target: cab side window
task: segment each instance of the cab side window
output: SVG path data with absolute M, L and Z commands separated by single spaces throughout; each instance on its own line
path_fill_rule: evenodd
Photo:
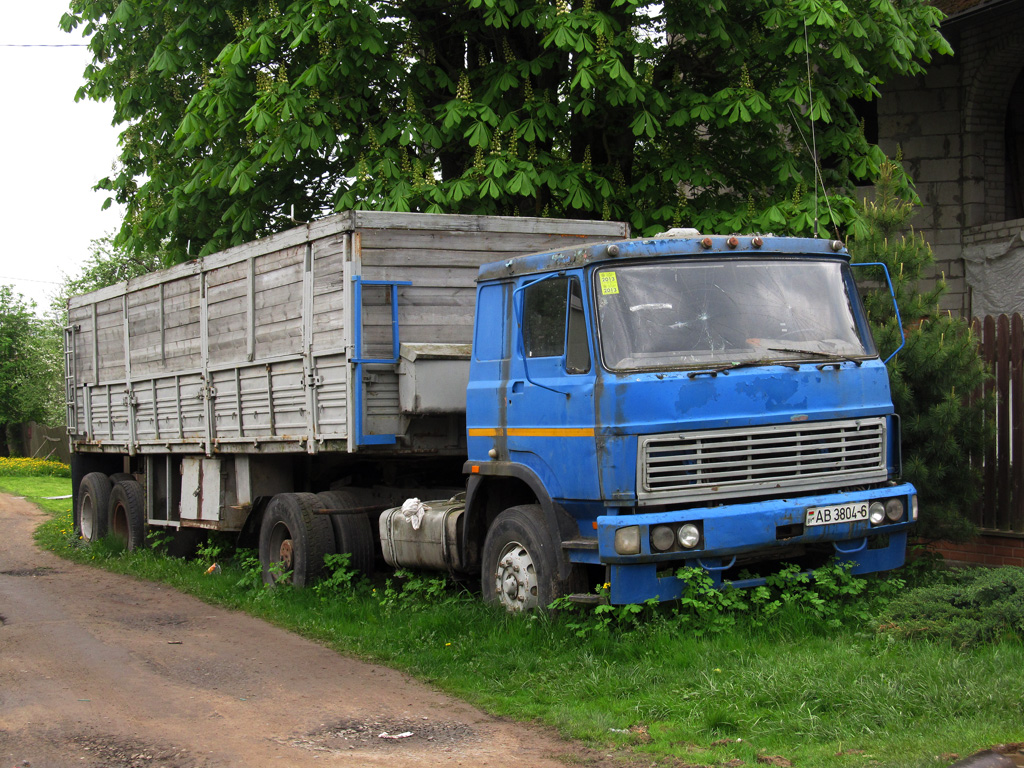
M 523 312 L 523 337 L 526 358 L 565 356 L 567 373 L 584 373 L 590 370 L 590 355 L 581 288 L 577 278 L 559 277 L 540 281 L 524 289 Z

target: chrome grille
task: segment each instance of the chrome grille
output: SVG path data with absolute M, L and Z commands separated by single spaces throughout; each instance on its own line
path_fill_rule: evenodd
M 638 495 L 642 504 L 731 498 L 803 491 L 825 490 L 852 483 L 879 482 L 887 479 L 885 418 L 851 420 L 688 432 L 640 438 L 638 457 Z

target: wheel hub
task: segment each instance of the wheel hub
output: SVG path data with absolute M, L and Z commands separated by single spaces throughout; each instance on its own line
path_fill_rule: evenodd
M 498 559 L 495 574 L 495 591 L 498 596 L 498 601 L 508 610 L 514 611 L 529 610 L 538 606 L 538 582 L 534 562 L 528 550 L 518 542 L 510 542 L 502 551 Z
M 91 496 L 85 495 L 82 500 L 80 518 L 80 527 L 83 539 L 91 542 L 93 538 L 95 511 L 94 505 Z
M 128 529 L 127 518 L 127 514 L 122 505 L 117 504 L 112 513 L 110 523 L 112 533 L 119 539 L 126 542 L 128 538 L 127 529 Z
M 282 541 L 279 552 L 280 554 L 280 561 L 285 571 L 289 571 L 292 569 L 293 549 L 293 543 L 291 539 L 286 539 Z

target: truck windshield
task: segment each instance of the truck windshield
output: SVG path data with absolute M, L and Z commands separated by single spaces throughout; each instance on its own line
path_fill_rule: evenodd
M 873 342 L 860 336 L 855 318 L 855 299 L 847 267 L 837 260 L 787 259 L 736 259 L 727 261 L 685 261 L 627 264 L 604 267 L 595 271 L 600 341 L 605 366 L 612 370 L 696 368 L 702 366 L 864 358 L 874 354 Z

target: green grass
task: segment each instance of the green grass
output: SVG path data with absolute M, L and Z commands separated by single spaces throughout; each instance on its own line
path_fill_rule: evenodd
M 833 767 L 887 766 L 912 768 L 949 765 L 952 754 L 966 755 L 1000 742 L 1024 741 L 1024 646 L 1017 637 L 961 649 L 948 642 L 880 634 L 871 621 L 825 622 L 793 603 L 758 625 L 742 617 L 730 628 L 700 637 L 673 607 L 644 608 L 634 622 L 599 624 L 568 612 L 508 616 L 482 604 L 476 596 L 428 575 L 349 583 L 348 578 L 301 591 L 259 585 L 250 552 L 225 558 L 214 542 L 194 562 L 168 558 L 149 549 L 125 554 L 106 541 L 86 548 L 69 533 L 70 515 L 60 513 L 38 530 L 40 544 L 66 557 L 164 582 L 210 602 L 244 610 L 347 653 L 402 669 L 497 715 L 544 722 L 603 749 L 626 749 L 655 760 L 677 759 L 685 764 L 720 765 L 738 759 L 752 766 L 760 755 L 780 755 L 798 766 Z M 215 558 L 223 567 L 217 576 L 204 573 Z
M 71 479 L 64 477 L 38 476 L 31 477 L 21 476 L 8 476 L 0 475 L 0 491 L 16 496 L 24 497 L 50 513 L 65 513 L 69 515 L 72 507 L 72 499 L 48 499 L 48 497 L 67 495 L 71 493 Z

